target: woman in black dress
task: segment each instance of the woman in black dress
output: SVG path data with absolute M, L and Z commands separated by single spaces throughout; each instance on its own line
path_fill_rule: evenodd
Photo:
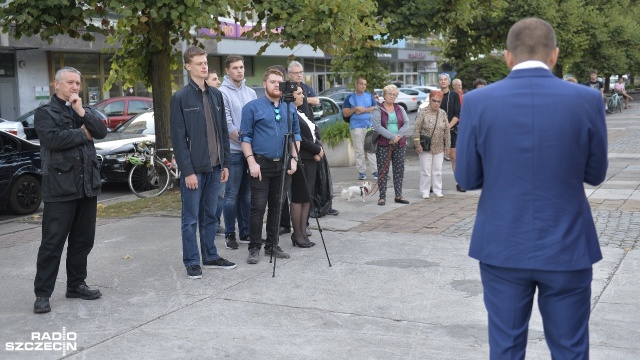
M 305 248 L 315 245 L 315 243 L 309 241 L 306 231 L 308 217 L 314 189 L 317 167 L 318 162 L 323 158 L 324 152 L 320 144 L 319 137 L 319 131 L 311 119 L 308 119 L 304 113 L 298 111 L 298 115 L 301 133 L 301 137 L 300 148 L 298 154 L 299 159 L 298 170 L 292 175 L 290 212 L 293 231 L 291 237 L 293 245 Z M 304 94 L 302 88 L 298 87 L 294 93 L 295 103 L 296 108 L 304 102 Z

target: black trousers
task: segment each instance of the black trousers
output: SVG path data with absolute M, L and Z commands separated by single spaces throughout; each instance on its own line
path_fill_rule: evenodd
M 279 225 L 276 221 L 277 216 L 281 209 L 278 205 L 278 195 L 281 185 L 281 175 L 282 163 L 262 159 L 258 157 L 255 159 L 260 166 L 262 180 L 252 177 L 250 181 L 251 189 L 251 204 L 249 222 L 249 226 L 250 242 L 248 246 L 249 249 L 255 248 L 259 249 L 262 245 L 262 230 L 264 214 L 268 205 L 266 230 L 267 236 L 265 244 L 265 248 L 269 249 L 278 242 L 278 237 Z M 285 181 L 283 193 L 287 193 L 290 183 L 290 175 L 285 174 Z
M 36 297 L 50 297 L 54 289 L 65 241 L 68 240 L 66 264 L 67 278 L 67 287 L 73 288 L 83 284 L 87 276 L 87 258 L 94 244 L 96 223 L 97 205 L 97 197 L 85 198 L 62 202 L 45 202 L 44 207 L 42 226 L 42 239 L 37 258 L 37 271 L 34 283 L 34 290 Z

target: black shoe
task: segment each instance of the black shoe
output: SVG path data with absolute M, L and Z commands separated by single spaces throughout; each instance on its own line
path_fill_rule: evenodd
M 235 268 L 236 264 L 225 259 L 221 257 L 217 259 L 212 261 L 203 261 L 203 267 L 210 268 L 231 269 Z
M 259 255 L 260 249 L 258 248 L 250 248 L 249 251 L 249 255 L 247 259 L 247 263 L 250 264 L 257 264 L 259 261 Z
M 393 200 L 397 203 L 405 204 L 409 204 L 410 202 L 407 200 L 401 197 L 397 197 Z
M 333 209 L 331 209 L 326 213 L 329 215 L 333 215 L 335 216 L 339 214 L 339 211 L 335 209 L 331 208 Z
M 265 255 L 269 256 L 273 254 L 274 257 L 278 258 L 282 258 L 286 259 L 290 258 L 290 255 L 282 250 L 279 246 L 275 246 L 274 248 L 266 248 L 265 246 Z
M 292 229 L 284 227 L 280 227 L 279 230 L 279 235 L 281 235 L 286 233 L 290 233 Z
M 312 242 L 300 243 L 295 239 L 295 235 L 293 233 L 291 236 L 292 244 L 294 247 L 297 246 L 301 248 L 309 248 L 315 245 L 316 244 Z
M 186 267 L 187 275 L 188 279 L 201 279 L 202 277 L 202 271 L 200 265 L 190 265 Z
M 432 186 L 430 189 L 430 193 L 433 193 L 433 189 Z
M 457 184 L 456 183 L 456 188 L 458 192 L 466 192 L 466 190 L 461 187 Z
M 231 249 L 237 249 L 240 247 L 239 246 L 236 240 L 235 233 L 231 233 L 226 236 L 225 237 L 225 242 L 226 248 Z
M 247 236 L 240 236 L 239 240 L 238 241 L 238 242 L 243 243 L 250 243 L 250 239 L 249 235 L 245 235 Z
M 86 284 L 82 284 L 75 289 L 67 288 L 66 297 L 69 298 L 80 298 L 86 300 L 92 300 L 100 298 L 102 294 L 98 289 L 90 289 Z
M 49 299 L 48 297 L 37 297 L 35 302 L 34 305 L 34 313 L 38 314 L 43 313 L 47 313 L 51 311 Z

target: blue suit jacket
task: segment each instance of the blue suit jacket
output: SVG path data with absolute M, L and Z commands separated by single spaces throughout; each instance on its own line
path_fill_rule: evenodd
M 456 180 L 464 189 L 482 189 L 468 255 L 487 264 L 504 267 L 560 271 L 586 269 L 602 258 L 590 207 L 585 194 L 583 182 L 598 186 L 605 178 L 607 167 L 607 136 L 604 104 L 599 92 L 584 86 L 562 81 L 544 68 L 513 70 L 504 80 L 465 94 L 465 101 L 461 113 L 457 147 Z

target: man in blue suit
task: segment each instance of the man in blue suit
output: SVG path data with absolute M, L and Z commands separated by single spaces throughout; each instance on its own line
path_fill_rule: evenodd
M 607 167 L 607 137 L 604 106 L 599 91 L 563 81 L 555 77 L 550 70 L 555 64 L 559 53 L 553 28 L 543 20 L 529 17 L 514 24 L 508 34 L 505 60 L 512 72 L 503 80 L 469 93 L 462 109 L 457 148 L 456 180 L 464 189 L 482 189 L 470 247 L 469 255 L 479 261 L 485 301 L 489 319 L 490 359 L 524 359 L 529 321 L 536 289 L 546 339 L 553 359 L 587 359 L 589 350 L 588 328 L 593 264 L 602 258 L 590 208 L 582 184 L 599 185 L 605 178 Z

